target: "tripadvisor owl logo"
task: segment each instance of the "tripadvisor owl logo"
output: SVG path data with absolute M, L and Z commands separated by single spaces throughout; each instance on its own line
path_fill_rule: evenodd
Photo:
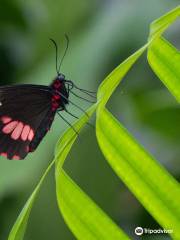
M 135 234 L 140 236 L 141 235 L 143 234 L 143 228 L 141 227 L 136 227 L 135 230 Z

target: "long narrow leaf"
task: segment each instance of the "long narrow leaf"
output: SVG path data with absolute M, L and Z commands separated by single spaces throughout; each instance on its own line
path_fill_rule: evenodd
M 70 179 L 67 174 L 63 171 L 62 166 L 67 155 L 71 148 L 71 147 L 77 136 L 74 134 L 73 129 L 68 129 L 64 135 L 59 141 L 56 148 L 56 154 L 55 158 L 56 162 L 55 176 L 56 178 L 56 190 L 58 205 L 61 212 L 67 224 L 76 237 L 76 238 L 81 240 L 88 239 L 86 240 L 105 239 L 109 240 L 120 239 L 129 239 L 116 225 L 83 191 Z M 74 125 L 73 125 L 76 130 L 78 130 L 87 122 L 87 118 L 85 115 Z M 96 106 L 94 106 L 87 112 L 90 116 L 95 109 Z
M 175 180 L 162 166 L 155 161 L 151 155 L 146 152 L 117 120 L 107 110 L 103 110 L 97 124 L 97 134 L 99 143 L 104 155 L 116 173 L 123 181 L 155 219 L 166 229 L 173 229 L 175 236 L 180 238 L 180 191 L 178 183 Z
M 161 36 L 164 31 L 178 18 L 176 17 L 180 17 L 180 6 L 177 7 L 160 18 L 152 22 L 150 29 L 149 40 L 150 44 L 148 48 L 148 61 L 153 70 L 154 71 L 169 90 L 179 103 L 180 103 L 180 52 L 166 40 L 162 37 Z
M 150 28 L 149 39 L 150 41 L 157 38 L 161 36 L 166 29 L 180 16 L 180 6 L 178 6 L 171 11 L 162 16 L 151 23 Z
M 167 41 L 163 38 L 161 37 L 152 42 L 153 43 L 149 46 L 148 53 L 148 61 L 153 70 L 158 76 L 160 79 L 166 86 L 172 94 L 177 100 L 180 104 L 180 52 L 173 46 Z
M 59 208 L 60 208 L 66 222 L 77 239 L 95 240 L 101 239 L 106 240 L 120 240 L 125 239 L 123 240 L 129 239 L 123 231 L 122 232 L 105 213 L 85 194 L 68 176 L 63 170 L 61 172 L 59 169 L 59 173 L 56 172 L 57 194 Z

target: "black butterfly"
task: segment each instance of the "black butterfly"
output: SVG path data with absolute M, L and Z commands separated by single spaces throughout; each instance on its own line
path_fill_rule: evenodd
M 51 126 L 56 113 L 57 113 L 67 122 L 61 115 L 60 112 L 64 110 L 76 118 L 76 116 L 70 113 L 66 108 L 67 103 L 71 103 L 82 111 L 84 110 L 69 100 L 69 96 L 70 92 L 80 98 L 85 99 L 72 92 L 73 87 L 87 94 L 93 96 L 89 91 L 79 88 L 70 80 L 66 80 L 64 75 L 59 72 L 60 67 L 68 46 L 68 37 L 67 39 L 67 46 L 58 69 L 57 66 L 57 44 L 51 39 L 55 45 L 56 49 L 56 64 L 57 76 L 53 82 L 49 86 L 25 84 L 24 85 L 0 86 L 0 155 L 10 159 L 24 159 L 28 153 L 35 150 Z

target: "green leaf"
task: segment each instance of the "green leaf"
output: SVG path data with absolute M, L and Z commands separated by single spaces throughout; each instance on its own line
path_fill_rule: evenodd
M 128 71 L 132 66 L 145 50 L 147 48 L 148 44 L 146 44 L 136 52 L 128 58 L 116 68 L 114 69 L 112 73 L 109 74 L 106 78 L 101 84 L 98 90 L 98 93 L 99 105 L 97 109 L 98 110 L 102 110 L 105 105 L 115 89 Z
M 166 229 L 173 229 L 175 235 L 179 240 L 180 236 L 180 204 L 179 206 L 180 198 L 180 191 L 178 183 L 174 179 L 158 162 L 154 160 L 152 156 L 146 152 L 118 121 L 113 117 L 111 113 L 104 109 L 101 113 L 101 117 L 98 118 L 97 125 L 97 135 L 99 143 L 104 155 L 115 172 L 124 182 L 137 198 L 155 219 Z
M 179 14 L 179 7 L 172 11 L 151 24 L 151 33 L 149 42 L 143 47 L 132 55 L 115 69 L 102 83 L 98 91 L 98 99 L 101 101 L 97 109 L 96 131 L 98 142 L 103 153 L 112 168 L 134 194 L 137 198 L 155 219 L 166 229 L 172 229 L 174 238 L 180 239 L 180 189 L 178 184 L 174 178 L 147 152 L 140 145 L 114 117 L 105 107 L 108 100 L 119 83 L 130 68 L 141 55 L 147 46 L 151 46 L 160 40 L 158 38 L 169 25 L 176 19 Z M 166 84 L 171 85 L 174 92 L 179 96 L 179 89 L 177 92 L 178 84 L 177 79 L 174 79 L 170 84 L 170 73 L 168 72 L 169 75 L 166 79 Z M 170 62 L 174 55 L 174 51 L 172 49 L 168 51 L 168 58 Z M 169 70 L 161 68 L 161 73 L 164 77 Z M 178 74 L 176 62 L 174 69 L 174 75 Z
M 166 40 L 162 37 L 161 38 L 161 34 L 176 20 L 176 18 L 180 16 L 180 6 L 178 6 L 178 7 L 174 9 L 160 18 L 152 22 L 150 29 L 149 40 L 150 44 L 148 48 L 148 61 L 153 70 L 154 71 L 169 90 L 179 103 L 180 103 L 180 52 Z
M 59 173 L 56 172 L 57 194 L 58 204 L 61 211 L 67 224 L 78 240 L 79 239 L 93 240 L 98 239 L 109 240 L 120 239 L 118 240 L 125 239 L 123 240 L 129 239 L 123 231 L 119 229 L 117 225 L 113 223 L 113 221 L 93 202 L 68 176 L 62 169 Z
M 54 163 L 54 161 L 50 163 L 50 164 L 43 175 L 35 189 L 29 198 L 21 212 L 18 217 L 15 223 L 12 228 L 8 238 L 8 240 L 21 240 L 25 237 L 24 236 L 26 229 L 30 213 L 33 206 L 35 200 L 39 191 L 44 180 Z
M 58 205 L 61 212 L 67 224 L 78 240 L 79 239 L 86 240 L 95 239 L 108 239 L 106 240 L 115 239 L 129 239 L 103 211 L 82 191 L 63 170 L 62 166 L 67 155 L 70 150 L 73 143 L 77 137 L 72 129 L 68 129 L 64 135 L 60 139 L 56 147 L 56 154 L 55 158 L 56 164 L 55 172 L 56 184 L 56 190 Z M 85 115 L 77 121 L 73 126 L 76 130 L 80 130 L 87 121 L 86 115 Z M 96 105 L 95 105 L 87 111 L 88 115 L 91 115 L 95 109 Z
M 165 39 L 161 37 L 152 42 L 148 50 L 148 61 L 150 65 L 154 71 L 166 86 L 172 94 L 177 100 L 180 104 L 180 52 L 166 40 Z
M 176 20 L 179 15 L 180 17 L 180 6 L 178 6 L 171 11 L 157 19 L 151 23 L 150 28 L 149 41 L 155 40 L 156 38 L 160 37 L 165 30 Z

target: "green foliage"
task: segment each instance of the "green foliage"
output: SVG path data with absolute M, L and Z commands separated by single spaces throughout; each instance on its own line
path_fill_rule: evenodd
M 150 35 L 149 40 L 151 43 L 148 50 L 148 60 L 150 65 L 154 71 L 176 99 L 179 103 L 180 101 L 180 84 L 179 79 L 180 73 L 180 69 L 179 65 L 180 61 L 180 55 L 179 51 L 166 40 L 162 37 L 161 36 L 161 35 L 167 28 L 171 24 L 176 20 L 176 18 L 180 16 L 180 7 L 178 6 L 177 8 L 152 23 L 150 29 Z
M 114 117 L 106 108 L 105 105 L 115 89 L 128 71 L 148 46 L 148 59 L 149 63 L 155 72 L 168 88 L 174 97 L 179 101 L 180 99 L 180 80 L 179 52 L 165 40 L 160 36 L 166 29 L 180 14 L 180 6 L 154 22 L 151 25 L 149 42 L 117 67 L 101 84 L 98 91 L 98 104 L 91 107 L 86 113 L 90 115 L 97 109 L 96 134 L 101 149 L 105 157 L 115 172 L 125 183 L 143 205 L 157 221 L 163 227 L 174 231 L 172 237 L 175 239 L 180 239 L 180 227 L 179 223 L 180 213 L 180 209 L 179 205 L 180 199 L 180 190 L 178 184 L 174 178 L 141 146 Z M 33 205 L 36 196 L 45 177 L 55 162 L 55 174 L 57 199 L 59 208 L 67 224 L 77 239 L 129 239 L 126 235 L 76 184 L 63 170 L 63 164 L 77 136 L 75 134 L 72 129 L 68 129 L 58 141 L 55 152 L 55 158 L 48 168 L 17 219 L 9 236 L 9 240 L 22 240 L 24 235 L 29 215 Z M 88 120 L 85 114 L 73 126 L 79 131 Z
M 107 240 L 112 239 L 129 239 L 123 231 L 115 224 L 113 222 L 93 201 L 80 189 L 64 171 L 56 168 L 56 171 L 58 171 L 56 179 L 57 198 L 59 207 L 62 213 L 65 220 L 72 231 L 77 238 L 78 239 L 85 239 L 89 240 L 94 239 L 103 239 Z
M 76 137 L 73 129 L 68 129 L 58 143 L 56 149 L 55 159 L 56 163 L 55 173 L 56 181 L 56 190 L 58 205 L 62 213 L 65 220 L 78 239 L 107 239 L 129 239 L 112 221 L 87 195 L 83 192 L 63 170 L 62 167 L 64 161 L 71 147 L 77 136 Z M 78 130 L 80 130 L 87 120 L 87 116 L 85 115 L 73 126 Z M 87 112 L 89 115 L 93 113 L 97 105 L 93 105 Z
M 133 139 L 127 131 L 113 116 L 105 107 L 106 102 L 111 95 L 115 88 L 129 69 L 144 51 L 147 46 L 146 45 L 131 56 L 121 64 L 104 80 L 99 89 L 98 96 L 102 100 L 97 109 L 97 131 L 96 131 L 99 144 L 104 155 L 113 169 L 117 174 L 125 183 L 143 205 L 162 226 L 167 229 L 173 229 L 175 238 L 180 238 L 180 224 L 179 226 L 180 209 L 179 205 L 180 199 L 180 190 L 178 184 L 172 176 L 139 145 L 135 139 Z M 180 7 L 169 13 L 162 18 L 151 25 L 151 37 L 148 44 L 149 45 L 149 61 L 155 72 L 158 71 L 162 81 L 165 82 L 175 97 L 179 98 L 180 90 L 180 82 L 179 61 L 180 55 L 169 43 L 167 46 L 165 41 L 157 37 L 161 33 L 169 26 L 169 22 L 173 22 L 179 14 Z
M 180 55 L 178 50 L 174 47 L 166 40 L 161 37 L 152 42 L 150 46 L 148 53 L 148 60 L 150 65 L 154 71 L 176 99 L 180 104 L 180 86 L 179 82 L 180 70 L 179 65 L 180 59 Z

